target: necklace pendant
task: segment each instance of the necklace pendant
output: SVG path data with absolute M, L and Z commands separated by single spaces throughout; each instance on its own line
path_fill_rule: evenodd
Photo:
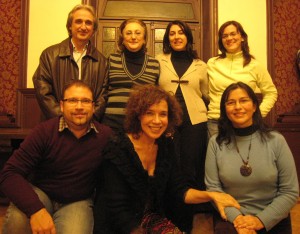
M 240 171 L 241 175 L 246 177 L 250 175 L 251 175 L 252 171 L 251 165 L 250 167 L 248 164 L 244 164 L 240 167 Z

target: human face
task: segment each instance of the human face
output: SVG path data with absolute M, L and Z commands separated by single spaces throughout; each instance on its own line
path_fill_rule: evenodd
M 226 114 L 228 118 L 232 123 L 232 125 L 236 128 L 243 128 L 251 126 L 253 123 L 253 115 L 256 110 L 257 107 L 249 97 L 247 93 L 244 89 L 238 88 L 239 89 L 232 90 L 229 95 L 228 99 L 225 103 L 226 110 Z
M 236 53 L 241 51 L 242 49 L 242 41 L 245 41 L 239 32 L 237 32 L 237 28 L 233 25 L 230 25 L 225 28 L 223 33 L 222 36 L 222 41 L 223 45 L 228 53 Z
M 141 115 L 140 119 L 143 136 L 145 136 L 151 140 L 154 140 L 158 138 L 164 133 L 167 128 L 168 124 L 168 106 L 166 100 L 162 100 L 158 103 L 154 104 L 151 106 L 149 108 L 145 113 L 145 114 Z
M 75 44 L 78 43 L 82 44 L 83 43 L 87 44 L 89 40 L 92 36 L 94 32 L 94 18 L 92 14 L 88 11 L 84 9 L 76 10 L 73 14 L 73 18 L 72 23 L 70 28 L 72 35 L 72 39 Z
M 71 104 L 66 101 L 61 101 L 60 104 L 61 110 L 63 114 L 65 120 L 68 125 L 68 126 L 72 132 L 81 131 L 87 129 L 90 122 L 93 116 L 94 110 L 94 104 L 93 102 L 89 104 L 84 104 L 80 101 L 75 104 Z M 72 98 L 79 100 L 87 99 L 92 100 L 93 100 L 93 96 L 91 91 L 87 88 L 83 87 L 72 86 L 66 90 L 65 91 L 64 96 L 64 100 Z
M 145 41 L 145 32 L 143 27 L 138 23 L 132 22 L 133 23 L 128 23 L 125 27 L 122 32 L 123 40 L 123 44 L 128 50 L 132 52 L 136 52 L 140 50 L 146 42 Z
M 176 51 L 185 51 L 186 49 L 187 42 L 187 38 L 183 31 L 180 27 L 179 25 L 173 25 L 170 27 L 169 38 L 170 44 L 173 50 Z

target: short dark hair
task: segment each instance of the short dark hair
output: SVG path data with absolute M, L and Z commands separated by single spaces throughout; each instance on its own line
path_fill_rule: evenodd
M 259 130 L 261 135 L 262 139 L 265 139 L 265 136 L 269 136 L 269 134 L 268 133 L 272 130 L 264 123 L 259 107 L 259 102 L 257 97 L 255 93 L 251 87 L 246 84 L 242 82 L 236 82 L 238 83 L 233 83 L 228 86 L 223 93 L 221 98 L 220 107 L 220 117 L 218 121 L 218 127 L 219 131 L 218 135 L 216 139 L 218 144 L 221 145 L 222 142 L 225 142 L 225 144 L 230 144 L 231 140 L 231 138 L 234 134 L 234 129 L 232 123 L 229 119 L 226 113 L 226 103 L 231 92 L 239 88 L 245 91 L 256 107 L 256 109 L 252 116 L 253 122 L 253 126 Z
M 173 50 L 170 44 L 169 37 L 170 30 L 171 26 L 176 25 L 178 25 L 184 33 L 187 38 L 187 43 L 186 50 L 188 53 L 189 57 L 195 59 L 199 58 L 197 54 L 197 51 L 193 49 L 193 37 L 191 29 L 187 23 L 183 21 L 178 20 L 174 20 L 168 24 L 163 38 L 163 52 L 166 54 L 170 54 Z
M 124 39 L 123 36 L 123 31 L 126 26 L 131 23 L 137 23 L 141 25 L 141 26 L 144 30 L 144 37 L 145 43 L 142 48 L 145 52 L 147 52 L 147 48 L 146 48 L 148 37 L 147 27 L 145 23 L 142 20 L 134 18 L 129 18 L 131 19 L 127 19 L 122 22 L 119 28 L 119 35 L 117 44 L 118 48 L 118 51 L 121 52 L 125 50 L 125 46 L 123 44 Z
M 140 86 L 135 86 L 132 91 L 128 100 L 126 108 L 126 114 L 124 124 L 124 128 L 127 133 L 131 133 L 137 137 L 139 137 L 139 133 L 141 132 L 141 123 L 139 117 L 144 114 L 153 104 L 158 103 L 163 100 L 167 101 L 168 109 L 168 126 L 165 135 L 170 136 L 174 133 L 175 127 L 181 125 L 182 111 L 180 105 L 176 99 L 175 96 L 159 87 L 154 85 L 144 85 Z
M 248 43 L 248 36 L 247 34 L 240 23 L 236 21 L 232 20 L 233 21 L 228 21 L 222 24 L 219 29 L 218 34 L 218 42 L 219 50 L 222 52 L 219 55 L 220 58 L 225 58 L 226 56 L 226 49 L 223 44 L 222 38 L 224 31 L 227 26 L 231 25 L 235 26 L 238 33 L 240 33 L 244 41 L 242 41 L 241 47 L 243 54 L 244 62 L 243 66 L 245 66 L 250 63 L 251 59 L 255 57 L 254 56 L 250 54 L 250 51 Z
M 96 32 L 98 28 L 98 19 L 96 17 L 95 11 L 93 7 L 89 5 L 82 4 L 78 4 L 69 12 L 67 20 L 66 27 L 70 38 L 72 36 L 72 32 L 71 32 L 70 28 L 72 24 L 73 18 L 74 13 L 79 10 L 83 9 L 89 11 L 93 16 L 94 33 L 95 32 Z
M 65 91 L 70 88 L 74 86 L 77 87 L 83 87 L 89 89 L 91 91 L 93 100 L 94 100 L 94 96 L 91 86 L 85 83 L 81 80 L 72 80 L 72 81 L 65 84 L 63 88 L 62 93 L 61 100 L 63 100 L 64 99 Z

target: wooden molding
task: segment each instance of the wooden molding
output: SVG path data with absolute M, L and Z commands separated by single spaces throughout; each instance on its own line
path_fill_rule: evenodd
M 26 88 L 27 86 L 27 68 L 28 42 L 28 38 L 29 18 L 29 0 L 22 0 L 21 3 L 21 14 L 20 37 L 20 56 L 19 75 L 18 88 Z
M 34 88 L 27 88 L 23 89 L 18 89 L 17 92 L 17 112 L 16 121 L 17 127 L 24 128 L 32 128 L 37 124 L 42 121 L 43 117 L 37 101 L 36 98 Z

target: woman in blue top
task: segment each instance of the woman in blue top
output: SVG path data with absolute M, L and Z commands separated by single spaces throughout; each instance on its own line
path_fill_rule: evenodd
M 291 224 L 289 214 L 290 211 L 297 201 L 299 193 L 297 174 L 293 156 L 284 138 L 280 133 L 271 130 L 265 126 L 260 112 L 258 100 L 254 92 L 249 86 L 241 82 L 231 84 L 226 88 L 221 98 L 220 113 L 220 118 L 218 122 L 219 133 L 213 136 L 210 140 L 207 153 L 205 169 L 206 175 L 206 183 L 208 191 L 216 191 L 228 193 L 238 200 L 241 206 L 240 210 L 233 207 L 224 208 L 229 222 L 226 222 L 219 219 L 215 222 L 215 234 L 224 233 L 228 234 L 235 233 L 244 233 L 248 234 L 257 233 L 291 234 Z

